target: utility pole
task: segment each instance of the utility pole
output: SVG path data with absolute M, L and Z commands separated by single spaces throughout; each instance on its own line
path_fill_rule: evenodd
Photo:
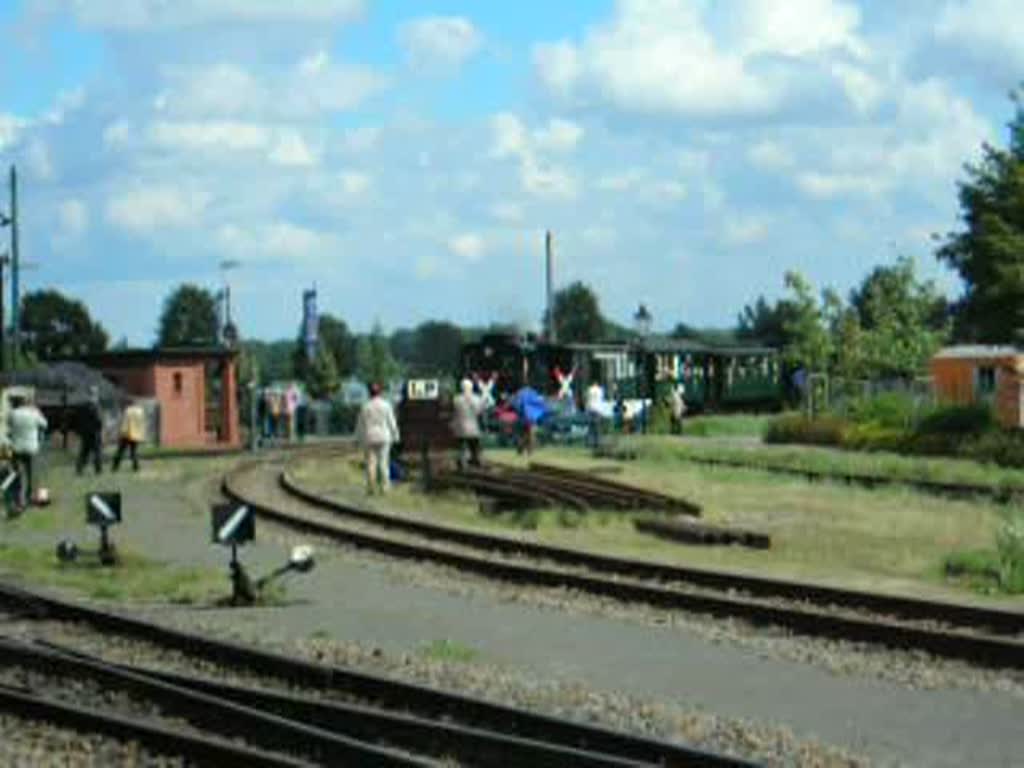
M 546 274 L 546 303 L 547 307 L 546 318 L 546 340 L 552 344 L 557 343 L 557 334 L 555 324 L 553 300 L 554 267 L 553 236 L 551 230 L 547 230 L 545 236 Z
M 20 356 L 20 291 L 19 280 L 20 270 L 18 228 L 17 187 L 17 178 L 15 166 L 12 164 L 10 168 L 10 206 L 9 221 L 11 228 L 11 273 L 12 305 L 11 309 L 12 323 L 12 369 L 16 370 L 19 364 Z
M 5 252 L 0 255 L 0 371 L 7 371 L 6 360 L 5 316 L 4 297 L 4 273 L 10 261 L 10 254 Z

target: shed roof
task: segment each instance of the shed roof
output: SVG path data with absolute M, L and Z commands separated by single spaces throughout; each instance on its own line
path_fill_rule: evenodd
M 1020 356 L 1024 353 L 1015 346 L 1007 345 L 956 345 L 941 349 L 934 357 L 938 359 L 995 359 Z

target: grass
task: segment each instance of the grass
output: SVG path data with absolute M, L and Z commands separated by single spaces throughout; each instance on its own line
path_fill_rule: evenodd
M 120 559 L 119 565 L 111 568 L 99 565 L 96 556 L 87 552 L 73 563 L 59 563 L 55 551 L 58 540 L 70 538 L 83 550 L 96 550 L 99 538 L 97 531 L 84 525 L 83 498 L 88 491 L 120 489 L 137 497 L 160 493 L 172 498 L 182 512 L 194 516 L 205 513 L 205 499 L 197 498 L 196 483 L 223 471 L 231 463 L 226 459 L 188 459 L 143 463 L 144 471 L 138 475 L 124 469 L 116 475 L 76 477 L 69 457 L 58 452 L 48 452 L 39 475 L 40 484 L 50 487 L 54 502 L 46 508 L 33 508 L 15 520 L 0 520 L 0 576 L 19 580 L 28 585 L 68 590 L 91 598 L 106 600 L 158 601 L 180 604 L 207 602 L 226 591 L 223 570 L 169 563 L 124 545 L 114 528 L 113 537 Z
M 966 594 L 964 584 L 947 581 L 942 567 L 949 552 L 991 549 L 1001 520 L 996 506 L 981 502 L 940 499 L 905 488 L 859 489 L 836 485 L 812 485 L 795 478 L 736 469 L 704 467 L 671 460 L 673 455 L 652 438 L 637 461 L 615 464 L 594 461 L 585 450 L 547 447 L 537 454 L 538 460 L 578 469 L 591 469 L 597 464 L 619 468 L 613 478 L 686 498 L 703 505 L 705 521 L 762 531 L 772 536 L 772 549 L 760 551 L 731 547 L 707 547 L 668 542 L 635 532 L 631 514 L 609 511 L 569 516 L 562 510 L 545 509 L 522 515 L 483 515 L 473 495 L 450 493 L 427 497 L 413 487 L 399 485 L 388 499 L 366 498 L 361 491 L 361 474 L 349 459 L 304 460 L 294 468 L 298 482 L 331 496 L 437 522 L 501 532 L 543 542 L 641 559 L 811 580 L 856 588 L 953 598 Z M 490 451 L 486 458 L 520 465 L 525 461 L 513 452 Z
M 445 662 L 470 663 L 478 658 L 479 652 L 474 649 L 447 638 L 436 640 L 420 649 L 421 655 L 431 660 Z
M 117 567 L 104 567 L 84 557 L 77 562 L 64 564 L 57 560 L 53 546 L 0 543 L 0 573 L 6 573 L 29 585 L 65 589 L 99 600 L 159 600 L 179 604 L 192 604 L 206 600 L 223 590 L 223 576 L 198 568 L 172 566 L 146 558 L 135 552 L 119 550 L 120 562 Z
M 792 468 L 817 472 L 862 475 L 880 475 L 897 479 L 970 483 L 984 485 L 997 489 L 1018 486 L 1024 488 L 1024 470 L 1018 470 L 962 459 L 907 456 L 883 452 L 862 453 L 831 448 L 803 446 L 697 444 L 672 438 L 649 437 L 633 440 L 640 458 L 652 462 L 673 463 L 686 458 L 699 458 L 738 461 L 767 468 Z
M 738 415 L 704 415 L 683 419 L 683 434 L 690 437 L 761 437 L 768 423 L 774 417 L 765 415 L 736 414 Z

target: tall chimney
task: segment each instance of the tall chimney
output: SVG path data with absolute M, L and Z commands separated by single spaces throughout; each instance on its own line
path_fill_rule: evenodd
M 553 240 L 551 231 L 547 229 L 545 240 L 546 264 L 546 323 L 545 334 L 549 343 L 556 343 L 557 337 L 553 313 L 554 309 L 553 298 L 554 268 Z

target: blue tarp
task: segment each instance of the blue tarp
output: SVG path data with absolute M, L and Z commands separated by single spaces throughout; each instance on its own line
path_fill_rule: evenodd
M 517 392 L 514 405 L 518 417 L 530 424 L 536 425 L 550 414 L 550 410 L 543 396 L 535 390 L 529 387 L 524 387 Z

